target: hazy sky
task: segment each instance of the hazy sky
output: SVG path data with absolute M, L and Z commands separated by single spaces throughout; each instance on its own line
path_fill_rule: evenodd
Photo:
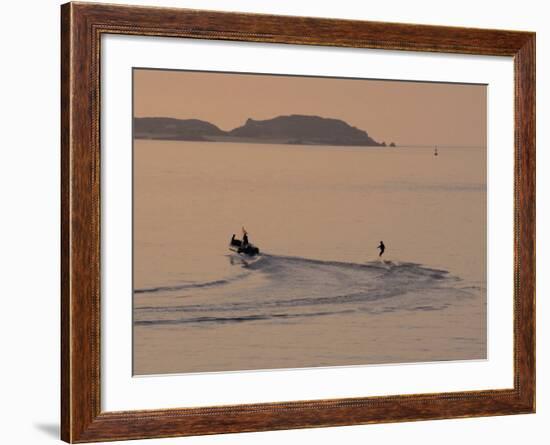
M 340 119 L 367 132 L 377 141 L 395 142 L 400 145 L 486 146 L 486 86 L 472 85 L 352 79 L 216 73 L 134 69 L 134 116 L 139 117 L 171 117 L 184 119 L 193 118 L 209 121 L 224 130 L 229 130 L 241 125 L 249 118 L 258 119 L 267 119 L 280 115 L 298 114 L 315 115 Z

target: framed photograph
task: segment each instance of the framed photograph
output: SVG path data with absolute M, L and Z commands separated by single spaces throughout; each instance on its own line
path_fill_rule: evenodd
M 62 187 L 62 377 L 62 439 L 70 443 L 527 413 L 535 412 L 535 33 L 115 5 L 70 3 L 62 5 Z

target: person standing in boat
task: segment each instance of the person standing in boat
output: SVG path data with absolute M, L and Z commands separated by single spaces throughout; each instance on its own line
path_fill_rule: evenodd
M 243 235 L 242 246 L 244 247 L 248 246 L 249 242 L 248 236 L 247 232 L 243 226 Z

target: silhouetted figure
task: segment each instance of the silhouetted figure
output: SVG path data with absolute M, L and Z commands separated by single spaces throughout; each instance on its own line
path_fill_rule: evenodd
M 248 246 L 249 242 L 248 236 L 246 230 L 243 235 L 243 238 L 242 243 L 243 247 L 244 247 Z
M 235 246 L 240 247 L 242 243 L 242 242 L 234 237 L 237 235 L 233 234 L 231 239 L 230 244 L 231 246 Z
M 385 246 L 383 242 L 384 241 L 380 241 L 380 243 L 378 247 L 377 247 L 380 251 L 379 257 L 383 255 L 385 250 Z

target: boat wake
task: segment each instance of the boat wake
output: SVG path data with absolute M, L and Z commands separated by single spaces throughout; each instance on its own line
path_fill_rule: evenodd
M 134 322 L 137 326 L 188 324 L 203 326 L 249 322 L 276 322 L 293 323 L 316 317 L 337 316 L 343 314 L 377 314 L 400 311 L 433 311 L 442 310 L 461 300 L 478 296 L 482 288 L 462 281 L 445 270 L 426 267 L 419 264 L 406 262 L 378 261 L 363 263 L 328 261 L 296 257 L 262 254 L 252 262 L 243 261 L 237 254 L 228 256 L 236 272 L 231 276 L 205 282 L 184 283 L 180 285 L 152 287 L 134 290 Z

